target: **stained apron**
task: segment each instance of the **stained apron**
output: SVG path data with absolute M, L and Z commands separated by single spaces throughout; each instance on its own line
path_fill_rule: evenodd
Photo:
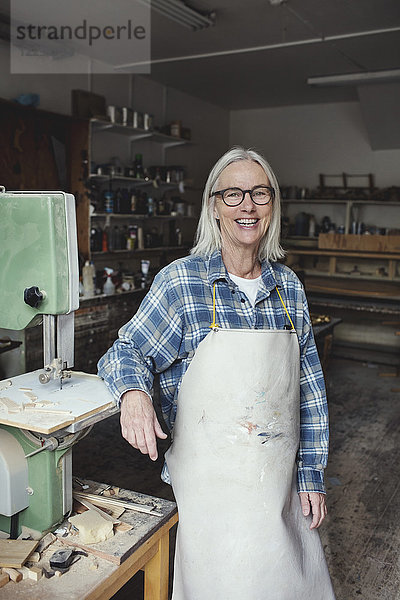
M 299 445 L 299 419 L 300 369 L 299 346 L 295 331 L 273 330 L 213 329 L 199 345 L 181 384 L 172 446 L 165 455 L 179 512 L 172 600 L 335 600 L 318 531 L 309 529 L 312 518 L 303 516 L 296 488 L 296 456 Z

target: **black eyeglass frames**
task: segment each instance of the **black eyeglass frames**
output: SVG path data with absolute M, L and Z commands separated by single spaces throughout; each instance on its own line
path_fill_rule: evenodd
M 256 186 L 248 190 L 243 190 L 240 188 L 235 187 L 216 191 L 210 195 L 210 197 L 219 195 L 227 206 L 236 207 L 242 203 L 246 194 L 248 193 L 255 205 L 267 205 L 275 196 L 275 189 L 269 186 Z

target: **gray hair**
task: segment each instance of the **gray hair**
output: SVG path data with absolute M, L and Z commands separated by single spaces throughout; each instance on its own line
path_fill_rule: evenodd
M 260 261 L 264 259 L 275 261 L 284 256 L 284 252 L 279 242 L 281 219 L 280 195 L 279 186 L 275 175 L 265 158 L 256 151 L 237 146 L 230 149 L 220 158 L 211 170 L 204 188 L 201 212 L 195 238 L 195 244 L 191 251 L 192 254 L 206 256 L 221 248 L 221 233 L 214 215 L 215 197 L 209 197 L 214 191 L 219 177 L 224 169 L 233 162 L 242 161 L 252 161 L 257 163 L 262 167 L 275 191 L 275 197 L 272 203 L 272 214 L 269 226 L 259 246 L 258 257 Z

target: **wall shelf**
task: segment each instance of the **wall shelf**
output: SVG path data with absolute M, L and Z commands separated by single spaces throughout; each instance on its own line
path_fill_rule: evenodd
M 97 119 L 91 119 L 92 129 L 94 133 L 99 133 L 104 132 L 117 134 L 127 136 L 133 141 L 139 140 L 148 141 L 163 145 L 165 147 L 171 147 L 193 143 L 189 140 L 164 134 L 154 130 L 148 130 L 135 128 L 116 123 L 114 123 Z
M 133 249 L 135 250 L 120 249 L 109 251 L 104 252 L 102 251 L 92 252 L 92 257 L 101 256 L 114 256 L 118 254 L 125 255 L 130 255 L 135 256 L 139 255 L 152 253 L 156 254 L 165 252 L 176 251 L 183 251 L 188 248 L 185 246 L 160 246 L 158 247 L 147 247 L 143 249 Z
M 90 256 L 98 260 L 105 255 L 113 258 L 124 257 L 128 259 L 135 259 L 145 254 L 152 253 L 156 261 L 157 255 L 167 256 L 168 252 L 175 254 L 184 250 L 185 246 L 174 246 L 175 237 L 188 245 L 194 234 L 194 218 L 181 215 L 153 215 L 129 213 L 95 213 L 89 215 L 89 227 L 91 231 L 91 224 L 97 223 L 97 228 L 110 227 L 117 229 L 121 222 L 125 226 L 137 223 L 142 224 L 144 237 L 153 235 L 154 243 L 162 243 L 163 245 L 156 248 L 150 247 L 138 250 L 116 250 L 106 253 L 91 250 Z M 129 140 L 129 144 L 137 144 L 138 150 L 141 143 L 156 144 L 161 151 L 162 155 L 161 164 L 165 166 L 165 153 L 170 147 L 192 144 L 189 140 L 168 135 L 152 130 L 139 129 L 99 119 L 90 119 L 90 140 L 93 145 L 96 136 L 103 133 L 115 134 Z M 117 187 L 147 188 L 157 197 L 157 192 L 163 193 L 169 190 L 178 190 L 183 194 L 185 181 L 166 181 L 147 179 L 138 179 L 121 175 L 107 175 L 92 173 L 89 177 L 90 182 L 98 183 L 100 189 L 105 189 L 107 185 Z M 133 148 L 130 146 L 130 157 L 133 153 Z M 175 174 L 171 171 L 171 178 L 175 178 Z M 124 244 L 117 243 L 117 247 Z M 99 248 L 97 242 L 95 247 Z
M 379 201 L 355 199 L 334 199 L 323 198 L 319 199 L 281 199 L 282 204 L 345 204 L 349 203 L 355 205 L 391 206 L 396 206 L 400 208 L 400 202 L 392 201 Z

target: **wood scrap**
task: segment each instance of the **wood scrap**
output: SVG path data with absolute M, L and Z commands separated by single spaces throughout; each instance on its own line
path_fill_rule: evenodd
M 0 567 L 8 567 L 17 568 L 22 567 L 31 553 L 36 549 L 38 542 L 31 540 L 20 540 L 0 539 Z
M 57 539 L 55 535 L 50 532 L 49 532 L 40 540 L 37 546 L 36 550 L 41 553 L 45 550 Z
M 10 380 L 4 380 L 0 382 L 0 391 L 1 391 L 5 390 L 12 386 L 12 381 Z
M 113 523 L 118 523 L 119 521 L 111 515 L 106 512 L 85 499 L 81 498 L 82 499 L 75 499 L 79 502 L 87 509 L 93 510 L 99 514 L 105 519 L 110 521 Z
M 1 406 L 6 409 L 9 414 L 21 412 L 23 409 L 23 407 L 12 400 L 8 397 L 0 397 L 0 406 Z
M 100 509 L 101 510 L 113 518 L 113 519 L 118 520 L 120 516 L 124 513 L 126 509 L 124 507 L 110 506 L 103 504 Z M 74 500 L 77 504 L 76 512 L 83 512 L 79 508 L 79 506 L 86 506 L 85 502 L 90 504 L 94 507 L 98 508 L 95 502 L 87 500 L 84 498 L 79 498 L 75 497 L 75 492 L 73 492 L 73 496 Z M 88 505 L 87 508 L 91 508 Z
M 122 533 L 130 530 L 133 529 L 133 526 L 127 523 L 123 522 L 120 522 L 114 526 L 114 530 L 117 532 L 121 532 Z
M 0 588 L 1 588 L 8 583 L 10 579 L 8 574 L 4 573 L 0 574 Z
M 70 536 L 72 537 L 60 538 L 59 537 L 59 541 L 63 544 L 67 546 L 71 546 L 85 551 L 99 558 L 102 558 L 117 565 L 121 565 L 121 557 L 116 554 L 112 554 L 102 551 L 95 547 L 85 544 L 81 543 L 78 536 Z
M 71 415 L 72 411 L 57 409 L 43 407 L 43 408 L 38 406 L 35 404 L 26 404 L 25 406 L 25 410 L 30 410 L 34 411 L 39 414 L 48 414 L 67 415 Z
M 18 570 L 11 568 L 3 567 L 1 572 L 8 574 L 9 578 L 16 583 L 22 580 L 23 576 L 22 575 Z
M 36 551 L 35 551 L 28 557 L 28 561 L 31 562 L 36 563 L 40 561 L 40 553 Z
M 41 579 L 43 572 L 42 573 L 42 568 L 38 567 L 29 567 L 28 570 L 28 578 L 32 580 L 37 581 Z
M 105 489 L 102 495 L 106 497 L 109 497 L 118 496 L 120 488 L 118 487 L 114 487 L 110 486 L 109 488 Z
M 155 516 L 162 517 L 163 514 L 155 510 L 155 507 L 150 505 L 143 505 L 132 502 L 129 501 L 111 498 L 107 498 L 93 494 L 81 492 L 74 492 L 74 497 L 79 500 L 81 498 L 86 499 L 98 506 L 103 507 L 115 506 L 118 507 L 124 507 L 125 509 L 134 510 L 138 512 L 141 512 Z
M 34 401 L 34 404 L 36 408 L 50 408 L 55 407 L 59 405 L 59 403 L 57 403 L 51 402 L 47 400 L 43 400 L 41 401 Z
M 23 580 L 29 579 L 29 568 L 25 566 L 23 566 L 17 570 L 19 571 L 17 572 L 21 573 Z

